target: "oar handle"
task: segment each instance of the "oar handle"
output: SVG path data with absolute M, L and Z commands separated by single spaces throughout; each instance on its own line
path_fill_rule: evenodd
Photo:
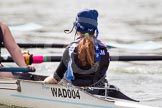
M 28 68 L 14 67 L 2 67 L 1 69 L 0 67 L 0 72 L 35 72 L 37 70 L 34 70 L 36 69 L 32 70 Z

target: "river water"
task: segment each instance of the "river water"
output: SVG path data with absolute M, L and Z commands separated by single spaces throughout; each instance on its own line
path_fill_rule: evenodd
M 20 43 L 68 43 L 72 41 L 74 37 L 74 33 L 68 35 L 63 33 L 63 29 L 71 29 L 72 25 L 75 20 L 76 13 L 81 10 L 87 8 L 93 8 L 99 10 L 99 38 L 106 44 L 116 43 L 121 44 L 125 44 L 128 46 L 133 43 L 139 43 L 152 42 L 162 44 L 162 0 L 101 0 L 97 1 L 93 0 L 72 0 L 68 1 L 62 0 L 0 0 L 0 21 L 7 23 L 10 26 L 15 26 L 23 24 L 32 23 L 42 25 L 42 29 L 31 31 L 11 30 L 14 36 L 16 41 Z M 129 96 L 137 100 L 140 100 L 143 104 L 162 107 L 162 68 L 162 61 L 146 61 L 116 62 L 112 61 L 110 64 L 107 76 L 108 76 L 109 83 L 116 85 L 122 91 Z M 129 49 L 114 48 L 109 50 L 111 55 L 161 55 L 162 49 L 152 49 L 147 50 L 138 48 L 134 49 L 129 48 Z M 36 74 L 42 74 L 51 75 L 54 71 L 58 64 L 59 63 L 43 63 L 41 64 L 34 64 L 37 70 Z M 62 55 L 64 49 L 56 49 L 48 48 L 46 49 L 21 49 L 24 50 L 29 50 L 31 54 L 40 55 Z M 12 66 L 16 64 L 9 63 L 4 65 Z M 141 46 L 144 48 L 149 44 Z M 7 52 L 3 50 L 3 54 L 6 54 Z M 7 108 L 7 106 L 0 106 L 0 107 Z M 152 47 L 156 47 L 155 45 Z

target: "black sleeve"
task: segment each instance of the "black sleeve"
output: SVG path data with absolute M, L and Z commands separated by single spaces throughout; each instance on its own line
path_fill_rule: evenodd
M 67 47 L 63 54 L 63 56 L 59 65 L 54 73 L 53 77 L 58 81 L 59 81 L 63 78 L 65 73 L 67 69 L 67 65 L 69 60 L 68 52 L 68 48 Z

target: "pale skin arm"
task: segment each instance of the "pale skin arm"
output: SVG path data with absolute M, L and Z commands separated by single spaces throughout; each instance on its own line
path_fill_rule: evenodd
M 11 55 L 13 59 L 19 67 L 27 67 L 26 62 L 25 64 L 24 58 L 19 46 L 18 46 L 13 37 L 11 33 L 11 32 L 6 24 L 2 23 L 0 23 L 0 24 L 3 34 L 4 45 L 8 51 Z M 32 66 L 27 66 L 31 69 L 34 69 L 34 67 Z

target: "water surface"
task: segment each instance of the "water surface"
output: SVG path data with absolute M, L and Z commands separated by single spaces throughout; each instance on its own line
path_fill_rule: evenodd
M 162 30 L 161 32 L 162 24 L 162 0 L 102 0 L 98 1 L 90 0 L 72 0 L 68 1 L 62 0 L 13 0 L 0 0 L 0 20 L 10 25 L 14 26 L 33 22 L 34 23 L 39 24 L 43 26 L 43 28 L 35 31 L 12 31 L 13 34 L 17 42 L 22 43 L 68 43 L 72 41 L 74 37 L 74 33 L 68 35 L 63 33 L 63 29 L 71 29 L 72 25 L 75 20 L 76 13 L 82 9 L 89 8 L 96 8 L 99 12 L 99 38 L 106 44 L 113 42 L 121 44 L 128 44 L 140 42 L 147 42 L 149 41 L 157 43 L 162 43 Z M 162 66 L 161 68 L 162 62 L 161 61 L 137 62 L 111 62 L 108 72 L 108 79 L 110 83 L 115 85 L 119 87 L 122 91 L 131 97 L 138 100 L 147 105 L 158 106 L 162 107 L 162 91 L 161 93 L 162 85 Z M 162 49 L 151 50 L 125 49 L 114 48 L 109 50 L 111 55 L 161 55 Z M 54 71 L 58 65 L 58 63 L 44 63 L 35 65 L 37 69 L 37 74 L 51 75 Z M 27 49 L 31 53 L 36 55 L 40 54 L 45 55 L 62 55 L 64 49 L 55 49 L 49 48 L 47 49 Z M 11 66 L 16 65 L 10 63 L 5 65 Z M 8 53 L 4 49 L 3 54 Z

